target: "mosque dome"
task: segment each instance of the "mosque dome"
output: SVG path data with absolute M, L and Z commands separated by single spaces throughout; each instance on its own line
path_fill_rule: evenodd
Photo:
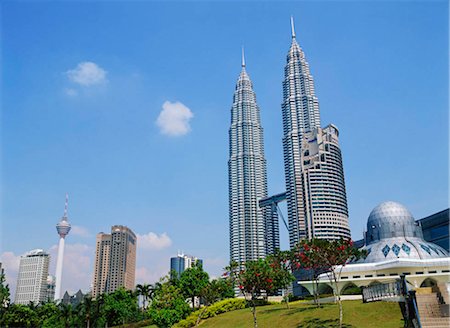
M 397 258 L 420 259 L 428 259 L 444 257 L 449 257 L 448 252 L 441 247 L 433 243 L 428 242 L 423 239 L 423 235 L 421 227 L 415 220 L 410 211 L 404 205 L 391 201 L 386 201 L 375 207 L 370 214 L 367 223 L 367 231 L 365 235 L 365 244 L 364 249 L 368 250 L 368 256 L 362 262 L 379 262 Z
M 409 237 L 416 237 L 423 238 L 422 230 L 421 229 L 410 212 L 406 207 L 399 203 L 391 201 L 387 201 L 380 204 L 373 209 L 370 214 L 367 223 L 366 245 L 373 243 L 379 240 L 387 238 L 404 236 Z

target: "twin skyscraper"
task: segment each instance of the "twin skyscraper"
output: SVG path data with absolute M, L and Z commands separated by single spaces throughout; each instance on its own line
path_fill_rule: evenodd
M 287 199 L 289 237 L 291 247 L 302 239 L 320 238 L 329 239 L 350 238 L 346 192 L 341 153 L 338 140 L 339 130 L 331 124 L 321 129 L 319 103 L 314 91 L 314 81 L 304 54 L 296 39 L 293 19 L 291 17 L 292 41 L 287 57 L 287 61 L 284 71 L 282 111 L 283 131 L 283 146 L 286 188 L 286 192 L 268 198 L 266 161 L 264 153 L 263 129 L 261 125 L 260 113 L 252 83 L 246 69 L 244 53 L 242 57 L 242 69 L 236 85 L 231 112 L 231 126 L 229 132 L 229 212 L 230 234 L 230 259 L 240 263 L 263 257 L 274 252 L 280 246 L 277 202 Z

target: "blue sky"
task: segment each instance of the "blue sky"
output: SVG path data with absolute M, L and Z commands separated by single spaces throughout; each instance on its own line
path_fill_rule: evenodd
M 261 111 L 268 171 L 269 193 L 284 191 L 281 112 L 283 68 L 290 43 L 290 15 L 295 17 L 297 38 L 309 62 L 320 104 L 322 124 L 334 123 L 339 127 L 353 239 L 360 239 L 370 210 L 383 200 L 395 200 L 407 206 L 417 219 L 448 207 L 448 5 L 445 1 L 407 2 L 330 1 L 318 2 L 150 2 L 20 2 L 6 1 L 1 4 L 2 94 L 2 158 L 1 257 L 13 286 L 16 279 L 18 256 L 33 248 L 47 249 L 54 257 L 58 238 L 54 227 L 63 212 L 65 192 L 70 193 L 69 216 L 74 228 L 67 238 L 63 289 L 89 288 L 96 232 L 109 230 L 112 224 L 125 224 L 140 235 L 137 280 L 152 282 L 169 269 L 169 257 L 181 250 L 203 258 L 207 271 L 217 276 L 228 260 L 228 131 L 233 90 L 240 70 L 241 45 L 245 45 L 247 69 L 253 81 Z M 288 245 L 284 227 L 280 226 L 284 247 Z M 166 114 L 158 126 L 157 121 L 165 103 Z

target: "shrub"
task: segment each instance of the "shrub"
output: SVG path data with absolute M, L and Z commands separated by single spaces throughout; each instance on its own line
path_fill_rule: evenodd
M 186 302 L 179 288 L 170 284 L 170 282 L 166 282 L 161 285 L 161 289 L 156 294 L 156 296 L 151 305 L 148 311 L 148 313 L 154 324 L 155 324 L 159 327 L 170 327 L 181 320 L 187 317 L 191 310 L 189 306 Z
M 201 309 L 192 313 L 185 319 L 179 322 L 173 327 L 182 328 L 187 328 L 194 327 L 196 322 L 199 315 L 202 311 L 201 319 L 205 319 L 216 316 L 219 314 L 227 312 L 246 308 L 248 306 L 246 300 L 244 299 L 231 298 L 231 299 L 222 300 L 209 306 L 205 309 Z
M 361 288 L 356 286 L 352 286 L 345 289 L 342 293 L 342 295 L 361 295 L 362 293 Z

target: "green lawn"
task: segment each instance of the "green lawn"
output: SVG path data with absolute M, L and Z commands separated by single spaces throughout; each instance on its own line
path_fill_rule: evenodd
M 263 328 L 267 327 L 274 328 L 295 328 L 299 327 L 306 328 L 326 328 L 338 326 L 338 320 L 339 310 L 337 305 L 333 304 L 324 304 L 322 308 L 317 308 L 313 305 L 306 304 L 302 302 L 296 302 L 291 304 L 291 309 L 287 309 L 285 304 L 281 304 L 258 307 L 257 310 L 258 328 Z M 348 328 L 352 327 L 359 328 L 403 328 L 403 323 L 402 317 L 398 303 L 384 302 L 377 302 L 365 304 L 360 301 L 344 301 L 344 327 Z M 201 323 L 200 327 L 205 328 L 227 328 L 232 327 L 236 328 L 253 327 L 252 316 L 250 309 L 243 309 L 222 314 L 218 316 L 206 320 Z

